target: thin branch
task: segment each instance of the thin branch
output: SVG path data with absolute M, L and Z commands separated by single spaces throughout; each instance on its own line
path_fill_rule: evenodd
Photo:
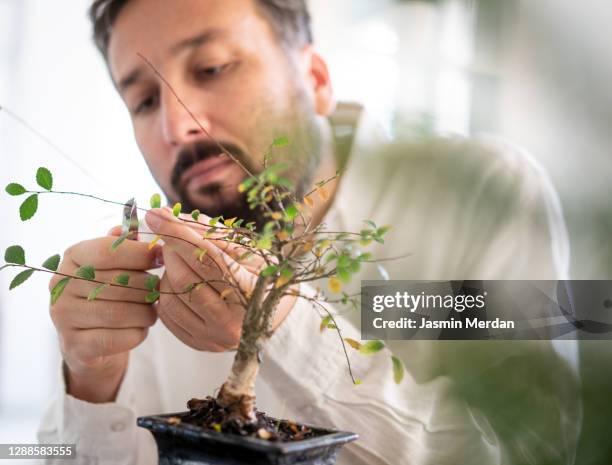
M 8 109 L 6 106 L 0 105 L 0 111 L 4 111 L 8 116 L 12 118 L 28 130 L 45 143 L 61 156 L 94 182 L 99 184 L 99 180 L 97 179 L 80 165 L 71 157 L 62 150 L 48 138 L 28 123 L 14 112 Z
M 354 384 L 358 384 L 353 374 L 352 368 L 346 347 L 346 346 L 341 330 L 336 321 L 333 314 L 322 304 L 317 300 L 307 296 L 301 295 L 297 297 L 307 300 L 323 309 L 327 315 L 328 315 L 332 322 L 341 342 L 348 368 L 351 379 Z
M 117 284 L 119 283 L 107 282 L 93 279 L 89 279 L 78 276 L 31 266 L 30 265 L 10 264 L 5 264 L 0 270 L 11 267 L 23 268 L 65 277 L 77 280 L 84 281 L 95 284 L 107 285 L 110 287 L 116 287 L 150 292 L 156 289 L 141 288 L 133 286 Z M 228 285 L 227 281 L 219 280 L 205 280 L 195 283 L 189 283 L 195 286 L 201 284 L 221 284 Z M 161 294 L 174 295 L 183 295 L 192 292 L 193 289 L 185 291 L 177 292 L 167 292 L 157 291 Z M 233 287 L 230 283 L 231 288 Z

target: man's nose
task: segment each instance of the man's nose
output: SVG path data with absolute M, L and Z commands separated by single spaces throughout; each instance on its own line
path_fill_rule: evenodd
M 180 92 L 175 89 L 176 94 L 169 90 L 162 93 L 161 100 L 161 127 L 163 138 L 169 145 L 178 146 L 192 142 L 203 137 L 207 137 L 206 133 L 210 133 L 210 122 L 204 110 L 205 104 L 202 98 L 191 97 L 184 91 Z

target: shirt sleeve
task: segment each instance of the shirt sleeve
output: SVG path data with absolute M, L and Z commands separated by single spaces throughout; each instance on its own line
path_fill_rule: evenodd
M 37 432 L 38 441 L 42 444 L 75 444 L 77 457 L 73 459 L 46 459 L 45 464 L 50 465 L 92 464 L 103 465 L 141 465 L 157 463 L 157 451 L 153 437 L 148 431 L 138 427 L 136 423 L 135 402 L 130 363 L 122 382 L 115 402 L 103 403 L 92 403 L 80 400 L 66 393 L 64 365 L 63 362 L 58 372 L 58 392 L 48 407 Z
M 494 465 L 500 462 L 494 435 L 489 433 L 486 425 L 462 402 L 454 398 L 451 380 L 443 376 L 419 385 L 407 372 L 402 383 L 396 384 L 393 378 L 391 354 L 386 348 L 376 354 L 368 356 L 359 354 L 350 348 L 346 348 L 354 376 L 361 382 L 355 386 L 350 378 L 348 364 L 339 335 L 333 330 L 320 331 L 321 317 L 306 299 L 299 299 L 287 318 L 273 335 L 264 350 L 263 377 L 286 406 L 291 406 L 290 415 L 299 421 L 361 434 L 359 440 L 345 446 L 340 456 L 339 464 L 367 465 L 409 463 L 438 465 L 462 463 L 484 463 Z M 343 336 L 359 340 L 358 331 L 330 305 L 325 305 L 333 314 Z M 302 285 L 302 294 L 314 296 L 312 289 Z

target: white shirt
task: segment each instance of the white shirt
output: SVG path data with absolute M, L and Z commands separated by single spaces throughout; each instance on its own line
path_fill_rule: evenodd
M 370 357 L 349 352 L 354 371 L 363 384 L 352 386 L 340 343 L 334 331 L 319 332 L 321 317 L 307 302 L 300 300 L 267 344 L 257 388 L 257 406 L 268 414 L 311 424 L 359 433 L 360 439 L 344 447 L 338 465 L 411 464 L 508 464 L 522 456 L 558 457 L 561 463 L 573 463 L 580 408 L 574 390 L 576 381 L 564 358 L 546 341 L 494 342 L 394 341 L 387 344 L 404 362 L 408 371 L 401 385 L 394 384 L 388 349 Z M 566 279 L 569 257 L 567 235 L 556 195 L 544 175 L 528 156 L 492 140 L 469 141 L 457 138 L 395 144 L 383 151 L 374 129 L 363 122 L 358 132 L 348 165 L 325 223 L 333 230 L 360 231 L 365 219 L 393 226 L 383 245 L 370 247 L 375 257 L 383 258 L 412 253 L 411 257 L 384 263 L 391 279 Z M 216 354 L 196 351 L 179 342 L 158 320 L 145 341 L 131 353 L 127 371 L 115 403 L 90 404 L 66 394 L 63 377 L 58 368 L 58 390 L 40 426 L 38 436 L 41 443 L 77 443 L 78 464 L 140 465 L 157 463 L 156 445 L 150 432 L 135 425 L 137 416 L 185 411 L 187 399 L 212 395 L 228 374 L 234 353 Z M 524 398 L 535 403 L 524 407 L 527 414 L 536 410 L 543 423 L 527 423 L 509 434 L 496 402 L 518 408 Z M 344 310 L 338 321 L 345 337 L 359 338 L 359 312 Z M 360 280 L 381 279 L 376 265 L 370 265 L 353 278 L 347 292 L 358 292 Z M 477 387 L 496 390 L 487 397 L 478 392 Z M 542 369 L 547 376 L 524 376 Z

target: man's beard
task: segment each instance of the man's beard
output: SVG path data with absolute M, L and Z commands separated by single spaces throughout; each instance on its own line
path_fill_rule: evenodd
M 237 186 L 229 186 L 220 181 L 211 181 L 200 187 L 198 193 L 207 199 L 206 205 L 199 204 L 191 199 L 186 184 L 181 181 L 182 176 L 190 167 L 206 159 L 218 156 L 223 152 L 220 145 L 237 161 L 252 174 L 257 175 L 263 170 L 263 166 L 255 166 L 250 157 L 234 144 L 225 142 L 199 141 L 184 148 L 179 154 L 171 175 L 171 184 L 179 199 L 173 199 L 166 194 L 170 204 L 180 201 L 184 214 L 197 209 L 209 217 L 222 216 L 226 219 L 236 217 L 244 220 L 244 224 L 254 221 L 259 231 L 268 220 L 261 208 L 250 209 L 247 199 L 247 193 L 238 193 Z M 302 115 L 290 115 L 297 123 L 291 132 L 288 160 L 271 160 L 271 164 L 281 161 L 289 163 L 289 168 L 283 176 L 288 177 L 294 185 L 293 197 L 299 200 L 312 188 L 314 174 L 320 162 L 321 142 L 320 129 L 312 112 L 308 110 L 299 95 L 295 105 L 300 108 Z M 280 209 L 280 205 L 269 204 L 274 211 Z M 237 190 L 228 194 L 227 189 Z M 249 177 L 245 170 L 244 180 Z

